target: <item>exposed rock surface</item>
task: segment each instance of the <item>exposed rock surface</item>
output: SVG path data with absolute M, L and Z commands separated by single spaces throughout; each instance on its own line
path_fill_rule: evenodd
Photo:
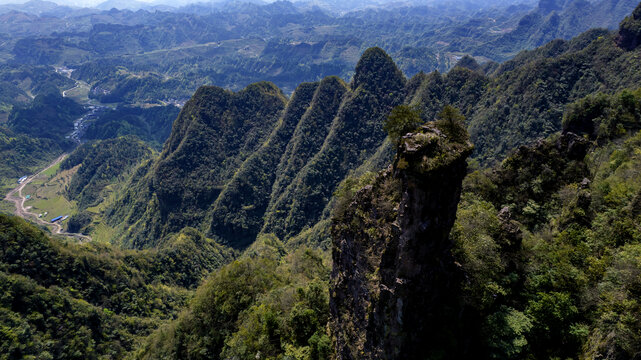
M 449 233 L 454 222 L 461 189 L 461 183 L 466 171 L 466 159 L 472 151 L 471 143 L 450 141 L 433 123 L 403 137 L 393 166 L 380 173 L 373 183 L 360 190 L 351 202 L 339 208 L 334 218 L 332 227 L 334 268 L 332 273 L 330 302 L 336 359 L 420 359 L 440 357 L 453 358 L 464 355 L 466 350 L 465 344 L 454 344 L 451 339 L 462 339 L 457 334 L 461 307 L 457 296 L 462 273 L 452 257 Z

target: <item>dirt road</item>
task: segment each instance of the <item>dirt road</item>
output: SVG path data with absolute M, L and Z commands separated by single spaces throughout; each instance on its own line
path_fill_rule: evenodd
M 63 154 L 43 169 L 36 174 L 29 177 L 15 188 L 8 192 L 4 199 L 15 204 L 16 209 L 14 214 L 20 217 L 33 220 L 39 224 L 44 225 L 51 229 L 52 233 L 54 234 L 73 237 L 82 241 L 91 241 L 91 237 L 81 234 L 64 232 L 62 225 L 58 222 L 56 223 L 52 223 L 39 218 L 37 214 L 29 212 L 24 206 L 26 199 L 22 194 L 22 190 L 32 181 L 45 171 L 61 162 L 69 154 Z

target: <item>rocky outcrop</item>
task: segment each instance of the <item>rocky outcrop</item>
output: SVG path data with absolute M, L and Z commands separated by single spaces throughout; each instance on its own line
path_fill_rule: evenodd
M 403 137 L 393 166 L 380 173 L 373 182 L 356 193 L 353 199 L 338 207 L 332 226 L 333 248 L 333 267 L 330 292 L 331 322 L 336 359 L 402 359 L 455 358 L 464 354 L 466 350 L 465 344 L 456 342 L 460 321 L 456 321 L 461 314 L 460 299 L 457 295 L 462 274 L 452 256 L 449 233 L 454 222 L 461 189 L 461 183 L 466 171 L 466 159 L 473 149 L 469 142 L 460 143 L 451 140 L 433 124 L 429 124 Z

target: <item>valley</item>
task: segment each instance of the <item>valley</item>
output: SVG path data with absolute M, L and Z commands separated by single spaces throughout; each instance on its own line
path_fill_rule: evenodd
M 4 200 L 13 203 L 15 207 L 15 215 L 35 222 L 50 229 L 52 234 L 72 237 L 82 241 L 91 241 L 91 237 L 85 235 L 65 232 L 62 224 L 69 215 L 63 215 L 64 219 L 54 222 L 45 219 L 51 210 L 51 214 L 62 214 L 67 213 L 70 207 L 66 206 L 41 205 L 37 206 L 31 205 L 24 206 L 29 199 L 29 204 L 38 203 L 41 199 L 37 191 L 27 191 L 30 190 L 35 190 L 32 183 L 36 180 L 44 181 L 41 178 L 48 179 L 51 175 L 51 170 L 62 162 L 67 155 L 66 153 L 55 160 L 45 168 L 34 175 L 27 177 L 20 185 L 13 189 L 5 196 Z M 49 196 L 59 197 L 55 193 Z M 23 192 L 30 192 L 31 194 L 23 194 Z M 57 215 L 51 215 L 52 219 Z
M 15 215 L 35 222 L 51 230 L 51 234 L 69 237 L 81 241 L 92 241 L 90 236 L 65 231 L 66 220 L 76 212 L 76 205 L 64 199 L 63 193 L 70 180 L 72 174 L 59 173 L 60 163 L 70 154 L 66 153 L 61 155 L 35 174 L 28 176 L 6 194 L 4 200 L 13 204 L 15 208 Z M 94 100 L 88 99 L 89 85 L 81 81 L 75 80 L 75 86 L 62 92 L 62 97 L 68 97 L 84 107 L 86 113 L 73 121 L 73 131 L 64 137 L 73 141 L 76 145 L 80 145 L 83 141 L 82 137 L 89 121 L 94 121 L 109 107 L 102 105 L 96 105 Z M 60 67 L 54 70 L 70 79 L 73 69 Z M 56 222 L 51 219 L 58 219 Z
M 641 352 L 641 124 L 641 4 L 636 0 L 447 1 L 394 3 L 385 1 L 305 2 L 120 3 L 114 0 L 89 9 L 34 0 L 18 5 L 0 5 L 0 187 L 5 195 L 0 209 L 0 359 L 253 359 L 290 360 L 633 359 Z

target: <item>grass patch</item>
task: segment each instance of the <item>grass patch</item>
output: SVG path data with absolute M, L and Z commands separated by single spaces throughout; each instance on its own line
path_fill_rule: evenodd
M 77 86 L 69 90 L 65 91 L 65 96 L 72 99 L 80 104 L 87 103 L 89 99 L 88 95 L 90 90 L 90 86 L 86 83 L 77 81 Z
M 64 194 L 66 188 L 73 175 L 77 170 L 77 168 L 72 169 L 58 173 L 59 164 L 41 174 L 23 189 L 22 196 L 31 195 L 31 198 L 25 202 L 25 207 L 31 206 L 30 212 L 37 214 L 47 212 L 46 220 L 61 215 L 67 215 L 71 216 L 77 212 L 77 207 L 74 201 L 67 200 Z
M 118 232 L 117 229 L 113 228 L 106 224 L 100 219 L 93 221 L 91 227 L 93 228 L 90 234 L 93 241 L 101 242 L 106 243 L 110 243 L 115 236 Z
M 48 179 L 52 177 L 57 173 L 60 168 L 60 164 L 62 163 L 58 163 L 40 174 L 42 176 L 47 178 Z

